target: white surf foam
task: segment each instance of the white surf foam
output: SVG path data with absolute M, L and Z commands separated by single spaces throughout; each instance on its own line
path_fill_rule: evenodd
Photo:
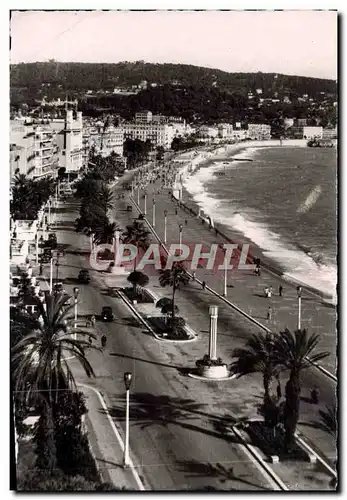
M 256 220 L 256 212 L 252 221 L 252 215 L 243 215 L 232 208 L 230 201 L 213 197 L 206 189 L 206 183 L 211 181 L 214 177 L 215 172 L 223 168 L 222 162 L 217 162 L 198 171 L 185 180 L 184 185 L 188 192 L 193 196 L 194 200 L 206 214 L 213 216 L 214 220 L 242 233 L 248 239 L 261 248 L 266 257 L 279 264 L 284 271 L 284 275 L 331 296 L 336 297 L 337 270 L 336 266 L 318 263 L 307 253 L 292 244 L 280 235 L 271 230 L 267 225 Z M 303 205 L 306 211 L 316 202 L 321 192 L 318 185 L 305 201 Z M 250 148 L 242 154 L 249 157 Z M 257 148 L 251 148 L 254 155 Z

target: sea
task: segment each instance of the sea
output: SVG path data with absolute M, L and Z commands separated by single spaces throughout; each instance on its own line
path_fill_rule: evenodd
M 248 148 L 220 158 L 211 160 L 185 180 L 184 186 L 190 196 L 203 211 L 224 227 L 230 237 L 238 237 L 237 241 L 247 241 L 259 248 L 266 259 L 279 268 L 284 275 L 331 296 L 336 297 L 337 271 L 337 150 L 332 148 L 285 147 L 260 147 Z

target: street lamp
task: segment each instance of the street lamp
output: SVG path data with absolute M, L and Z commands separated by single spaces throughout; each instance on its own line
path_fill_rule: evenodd
M 77 308 L 79 291 L 80 291 L 78 287 L 74 287 L 73 291 L 74 297 L 74 322 L 74 328 L 75 332 L 74 337 L 76 341 L 77 318 L 78 318 Z
M 298 304 L 298 330 L 301 330 L 301 302 L 302 288 L 301 286 L 297 286 L 297 290 Z
M 153 219 L 152 224 L 154 229 L 155 227 L 155 214 L 156 216 L 155 212 L 156 206 L 155 200 L 154 198 L 152 202 L 153 204 Z
M 36 252 L 36 264 L 38 264 L 38 254 L 39 242 L 38 231 L 35 236 Z
M 226 297 L 227 297 L 227 269 L 226 252 L 226 248 L 223 248 L 224 256 L 224 291 L 223 296 Z
M 183 225 L 181 224 L 179 224 L 179 244 L 180 254 L 182 250 L 182 237 Z
M 166 245 L 167 241 L 167 217 L 168 213 L 167 210 L 164 210 L 164 242 Z
M 129 452 L 129 396 L 132 379 L 132 374 L 131 372 L 127 372 L 125 373 L 124 374 L 124 380 L 126 391 L 126 423 L 125 442 L 123 462 L 123 468 L 129 467 L 130 463 Z

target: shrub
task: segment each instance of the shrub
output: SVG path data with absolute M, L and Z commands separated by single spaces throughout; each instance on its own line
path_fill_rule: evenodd
M 215 360 L 213 360 L 208 356 L 210 355 L 205 355 L 203 358 L 196 361 L 196 367 L 207 366 L 205 367 L 220 366 L 226 365 L 220 357 Z

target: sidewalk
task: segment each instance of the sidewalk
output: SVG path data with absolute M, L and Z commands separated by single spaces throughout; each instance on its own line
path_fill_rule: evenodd
M 262 269 L 260 278 L 251 271 L 233 269 L 228 275 L 227 298 L 247 313 L 269 328 L 278 331 L 287 327 L 292 330 L 297 328 L 298 308 L 298 301 L 296 287 L 276 276 Z M 215 234 L 214 229 L 208 229 L 207 224 L 202 224 L 200 220 L 178 207 L 172 201 L 166 190 L 161 194 L 156 193 L 160 184 L 155 183 L 147 186 L 147 200 L 151 200 L 154 196 L 156 201 L 156 219 L 155 230 L 162 239 L 164 232 L 164 219 L 162 215 L 167 210 L 167 244 L 178 243 L 179 239 L 179 224 L 183 224 L 182 237 L 182 242 L 190 246 L 200 242 L 203 246 L 201 252 L 208 250 L 212 244 L 220 244 L 226 241 L 220 236 Z M 328 357 L 320 362 L 322 366 L 336 376 L 336 359 L 337 339 L 336 322 L 337 318 L 335 308 L 318 297 L 303 290 L 301 305 L 301 328 L 308 328 L 310 332 L 318 333 L 321 337 L 318 349 L 332 353 Z M 196 269 L 196 277 L 218 292 L 222 294 L 224 289 L 224 270 L 205 269 L 206 259 L 201 268 Z M 264 298 L 264 287 L 272 287 L 274 292 L 271 299 Z M 147 202 L 147 219 L 152 223 L 152 203 Z M 272 321 L 266 320 L 269 304 L 272 308 Z M 279 296 L 278 290 L 280 283 L 283 287 L 283 297 Z M 143 200 L 139 200 L 142 208 L 143 208 Z M 177 208 L 178 214 L 174 215 Z
M 187 287 L 177 290 L 176 300 L 180 313 L 199 336 L 198 341 L 187 346 L 176 345 L 186 367 L 194 367 L 196 360 L 208 352 L 209 306 L 214 303 L 219 305 L 218 330 L 218 353 L 226 362 L 230 362 L 233 349 L 244 346 L 247 336 L 260 330 L 231 308 L 202 288 L 197 282 L 191 281 Z M 297 315 L 289 309 L 297 306 L 296 289 L 284 284 L 284 297 L 275 296 L 271 299 L 273 309 L 278 308 L 273 321 L 269 322 L 265 318 L 269 300 L 260 295 L 265 286 L 271 286 L 277 291 L 281 280 L 263 271 L 262 276 L 257 278 L 253 273 L 245 274 L 239 272 L 232 274 L 232 288 L 228 288 L 228 299 L 262 323 L 277 331 L 287 325 L 291 328 L 296 328 Z M 323 396 L 319 405 L 312 405 L 309 400 L 310 396 L 309 392 L 316 380 L 316 373 L 310 370 L 303 374 L 302 395 L 299 430 L 322 452 L 332 461 L 336 458 L 336 444 L 333 437 L 315 426 L 318 419 L 318 410 L 324 409 L 327 403 L 330 407 L 331 395 Z M 188 233 L 187 241 L 191 244 L 193 241 L 205 244 L 215 243 L 214 235 L 194 218 L 190 216 L 186 227 L 183 220 L 189 216 L 182 211 L 175 216 L 175 209 L 168 195 L 156 195 L 156 232 L 162 236 L 164 232 L 163 221 L 158 214 L 162 214 L 164 210 L 168 210 L 167 241 L 177 243 L 177 228 L 179 223 L 183 223 L 183 243 Z M 309 331 L 323 332 L 320 349 L 332 352 L 330 358 L 335 360 L 332 344 L 336 345 L 335 337 L 328 334 L 335 329 L 335 311 L 313 296 L 304 293 L 302 323 L 302 327 L 309 326 Z M 233 400 L 233 408 L 240 417 L 253 417 L 257 416 L 255 407 L 264 391 L 260 376 L 255 375 L 233 380 L 230 396 Z M 196 275 L 201 280 L 205 280 L 210 287 L 223 293 L 223 277 L 203 268 L 197 270 Z M 171 289 L 159 287 L 158 273 L 152 270 L 148 287 L 160 296 L 171 296 Z M 122 227 L 129 223 L 130 216 L 123 209 L 127 201 L 121 199 L 118 203 L 117 220 Z M 321 320 L 328 330 L 315 328 Z M 147 208 L 147 220 L 152 221 L 151 210 Z M 282 378 L 282 388 L 287 378 L 286 373 Z M 332 371 L 331 365 L 327 362 L 324 367 Z M 157 189 L 156 185 L 149 185 L 148 190 Z M 231 388 L 224 386 L 227 394 Z M 175 360 L 177 356 L 171 354 Z

